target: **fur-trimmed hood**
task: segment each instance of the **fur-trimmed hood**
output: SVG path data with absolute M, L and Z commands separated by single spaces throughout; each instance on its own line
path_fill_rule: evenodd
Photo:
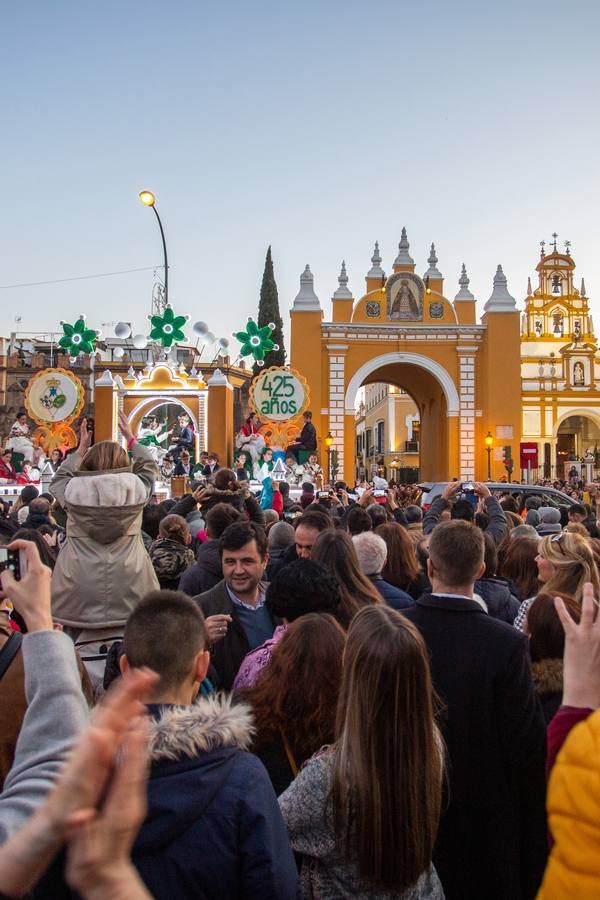
M 65 492 L 65 499 L 68 505 L 79 506 L 104 507 L 122 507 L 146 503 L 148 493 L 146 485 L 135 473 L 129 470 L 116 470 L 109 472 L 76 472 L 74 477 L 66 487 Z
M 563 691 L 563 659 L 546 659 L 532 663 L 532 672 L 534 687 L 536 691 L 539 695 L 558 693 Z
M 152 761 L 176 761 L 185 758 L 191 758 L 225 748 L 247 750 L 251 743 L 254 732 L 250 707 L 244 704 L 233 705 L 229 695 L 218 695 L 213 697 L 201 699 L 191 706 L 167 706 L 155 708 L 159 715 L 151 722 L 149 747 Z
M 225 490 L 217 489 L 213 484 L 209 484 L 200 502 L 200 507 L 203 517 L 215 505 L 219 503 L 225 503 L 232 506 L 240 512 L 245 510 L 246 499 L 252 496 L 247 483 L 239 481 L 233 485 L 232 489 Z
M 247 482 L 242 481 L 238 481 L 234 484 L 232 489 L 217 489 L 214 484 L 208 484 L 205 491 L 202 501 L 209 498 L 216 502 L 230 502 L 232 498 L 237 498 L 247 496 L 249 492 L 249 488 Z

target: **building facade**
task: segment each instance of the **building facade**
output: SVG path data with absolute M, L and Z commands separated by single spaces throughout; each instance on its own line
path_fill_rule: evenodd
M 592 454 L 600 434 L 600 362 L 584 285 L 577 291 L 572 280 L 575 267 L 568 242 L 564 253 L 559 252 L 556 238 L 537 266 L 539 284 L 535 291 L 529 287 L 522 316 L 499 264 L 480 320 L 464 263 L 454 299 L 447 298 L 433 243 L 424 275 L 418 275 L 404 228 L 390 275 L 385 275 L 377 242 L 365 280 L 366 291 L 356 300 L 350 290 L 344 262 L 329 312 L 321 307 L 309 265 L 301 275 L 299 292 L 291 309 L 291 362 L 309 381 L 313 411 L 320 436 L 331 433 L 345 479 L 352 480 L 360 469 L 390 468 L 402 443 L 377 442 L 377 427 L 387 436 L 398 427 L 391 403 L 392 389 L 403 390 L 416 404 L 419 427 L 419 476 L 421 480 L 482 480 L 488 477 L 488 447 L 491 442 L 490 475 L 494 481 L 506 474 L 505 459 L 512 459 L 515 479 L 521 477 L 523 450 L 537 451 L 524 475 L 558 477 L 572 457 Z M 360 389 L 379 395 L 380 410 L 360 406 Z M 385 398 L 377 385 L 391 386 Z
M 522 440 L 537 451 L 534 456 L 537 460 L 536 474 L 549 478 L 565 478 L 572 467 L 588 461 L 597 469 L 600 440 L 600 358 L 584 280 L 575 288 L 575 263 L 567 241 L 565 252 L 560 252 L 555 237 L 547 255 L 542 245 L 541 257 L 537 265 L 537 285 L 534 290 L 529 280 L 521 331 L 522 425 Z

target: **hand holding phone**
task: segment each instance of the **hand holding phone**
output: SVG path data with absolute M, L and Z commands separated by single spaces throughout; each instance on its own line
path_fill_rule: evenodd
M 10 549 L 9 547 L 0 547 L 0 574 L 5 571 L 10 571 L 17 582 L 26 574 L 27 568 L 27 560 L 24 554 L 21 550 Z

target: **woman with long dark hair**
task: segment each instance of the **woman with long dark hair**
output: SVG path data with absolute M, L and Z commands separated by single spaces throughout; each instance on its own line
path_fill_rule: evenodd
M 382 537 L 386 544 L 388 550 L 386 562 L 381 574 L 384 580 L 407 593 L 415 600 L 423 593 L 431 590 L 429 580 L 420 570 L 415 551 L 415 542 L 411 538 L 407 530 L 400 524 L 392 522 L 375 527 L 375 533 Z
M 443 759 L 442 742 L 434 720 L 433 693 L 426 646 L 417 629 L 399 613 L 383 605 L 364 607 L 354 618 L 347 635 L 337 713 L 335 743 L 310 760 L 279 800 L 293 849 L 302 855 L 301 887 L 303 897 L 375 898 L 400 898 L 414 900 L 443 899 L 443 890 L 431 861 L 441 807 Z
M 335 713 L 340 685 L 342 655 L 345 641 L 345 632 L 331 614 L 310 613 L 299 618 L 290 624 L 273 651 L 270 662 L 263 670 L 255 686 L 240 693 L 240 697 L 252 706 L 256 731 L 252 749 L 265 765 L 277 794 L 282 793 L 297 774 L 303 763 L 324 745 L 334 740 Z
M 537 566 L 535 561 L 538 555 L 539 540 L 535 537 L 519 537 L 511 540 L 499 566 L 498 575 L 513 584 L 516 590 L 516 596 L 521 602 L 537 594 L 540 585 Z
M 347 628 L 355 614 L 366 605 L 379 604 L 383 602 L 380 594 L 360 569 L 355 549 L 351 539 L 346 532 L 339 529 L 327 529 L 320 534 L 312 548 L 311 559 L 323 564 L 335 575 L 342 599 L 335 616 L 343 627 Z

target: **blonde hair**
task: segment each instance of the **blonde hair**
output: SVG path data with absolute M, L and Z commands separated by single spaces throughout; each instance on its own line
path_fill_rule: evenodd
M 80 471 L 103 471 L 129 468 L 129 458 L 126 450 L 117 443 L 112 441 L 102 441 L 95 444 L 87 450 L 84 456 L 80 467 Z
M 588 540 L 571 532 L 562 532 L 558 534 L 545 536 L 539 544 L 538 554 L 552 564 L 553 570 L 553 576 L 543 585 L 544 593 L 554 594 L 567 593 L 574 597 L 577 601 L 581 602 L 584 584 L 589 581 L 593 584 L 595 597 L 600 597 L 600 580 L 592 549 Z
M 586 527 L 582 523 L 576 522 L 571 522 L 565 527 L 564 531 L 573 534 L 577 534 L 584 538 L 589 538 L 589 533 Z

